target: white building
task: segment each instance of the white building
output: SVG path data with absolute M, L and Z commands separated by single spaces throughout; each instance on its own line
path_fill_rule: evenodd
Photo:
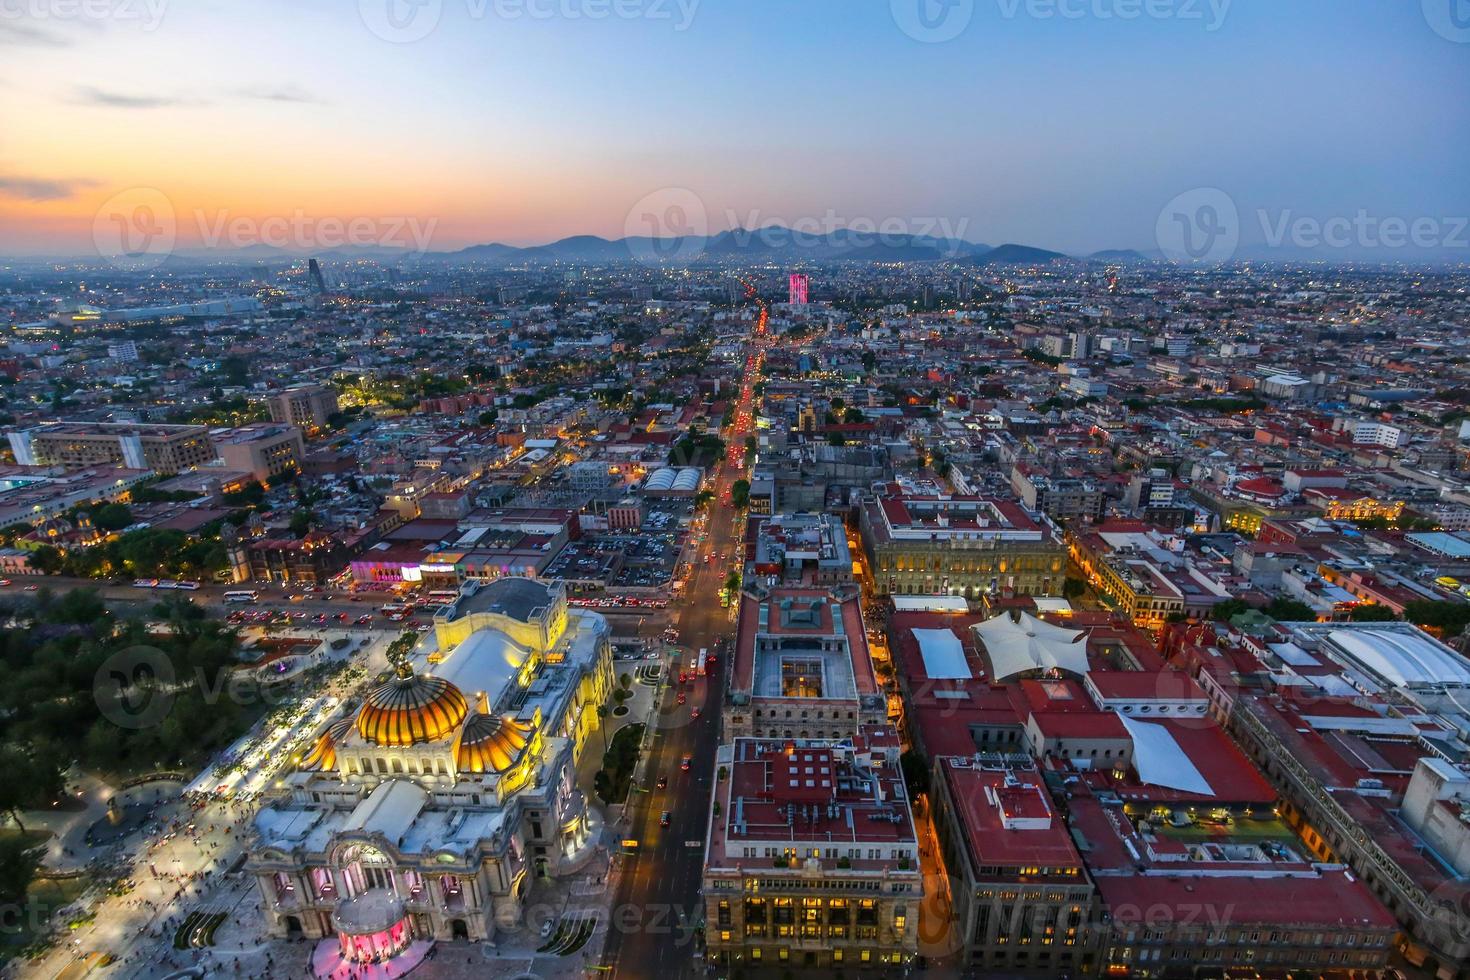
M 435 620 L 439 653 L 415 664 L 405 657 L 363 703 L 331 721 L 275 799 L 260 809 L 246 867 L 258 879 L 268 931 L 273 936 L 337 937 L 348 960 L 368 962 L 388 960 L 426 938 L 492 940 L 498 928 L 518 923 L 532 880 L 580 870 L 595 850 L 585 799 L 576 784 L 576 764 L 600 718 L 596 710 L 612 691 L 609 630 L 602 616 L 568 608 L 564 586 L 508 577 L 467 591 Z

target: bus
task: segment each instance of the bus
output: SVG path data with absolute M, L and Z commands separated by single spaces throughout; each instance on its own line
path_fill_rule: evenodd
M 389 621 L 396 622 L 400 622 L 404 620 L 408 617 L 412 610 L 410 606 L 403 604 L 387 604 L 382 607 L 380 611 Z
M 229 591 L 224 594 L 224 601 L 228 603 L 254 603 L 258 601 L 259 595 L 257 591 L 253 590 L 240 590 L 236 591 Z
M 429 592 L 426 598 L 430 603 L 435 604 L 447 605 L 453 603 L 459 599 L 461 594 L 458 590 L 440 590 Z

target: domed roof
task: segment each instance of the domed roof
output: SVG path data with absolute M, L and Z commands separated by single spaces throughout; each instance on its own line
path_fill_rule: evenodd
M 467 724 L 456 754 L 456 767 L 459 771 L 474 773 L 502 773 L 515 765 L 531 738 L 533 729 L 511 718 L 477 713 Z
M 357 717 L 356 730 L 367 740 L 384 747 L 403 747 L 437 740 L 450 735 L 469 713 L 466 699 L 459 689 L 444 679 L 430 675 L 416 675 L 404 663 L 395 676 L 372 692 Z
M 352 728 L 352 719 L 348 717 L 335 722 L 320 735 L 312 750 L 299 764 L 299 769 L 303 771 L 324 771 L 336 768 L 335 744 Z

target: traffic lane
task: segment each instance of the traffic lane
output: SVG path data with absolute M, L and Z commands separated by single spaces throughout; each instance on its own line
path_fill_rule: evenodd
M 630 825 L 642 845 L 630 861 L 618 893 L 618 907 L 625 908 L 636 900 L 635 914 L 627 915 L 609 945 L 609 956 L 617 956 L 619 972 L 629 976 L 648 976 L 647 964 L 658 963 L 662 972 L 671 965 L 683 970 L 691 961 L 690 950 L 677 948 L 667 927 L 671 923 L 688 923 L 699 917 L 699 886 L 702 875 L 704 827 L 716 733 L 707 715 L 691 722 L 688 717 L 690 705 L 677 705 L 678 684 L 671 684 L 655 720 L 661 727 L 651 746 L 648 772 L 653 786 L 633 805 Z M 692 933 L 687 926 L 672 934 L 687 943 Z M 666 809 L 670 814 L 670 827 L 660 826 L 660 816 Z M 668 778 L 666 789 L 656 787 L 659 774 Z M 691 757 L 690 771 L 684 771 L 680 765 L 684 757 Z M 701 843 L 696 849 L 687 845 L 695 839 Z M 673 965 L 663 958 L 674 955 Z
M 692 923 L 699 918 L 698 888 L 702 872 L 703 832 L 699 816 L 701 788 L 692 782 L 687 790 L 684 783 L 672 777 L 666 794 L 646 806 L 643 824 L 649 847 L 641 848 L 631 875 L 626 877 L 627 890 L 620 888 L 619 906 L 626 909 L 635 896 L 639 897 L 630 912 L 619 912 L 621 923 L 613 949 L 618 953 L 620 973 L 625 963 L 627 976 L 646 977 L 648 963 L 665 964 L 665 958 L 673 953 L 673 965 L 681 967 L 691 961 L 690 949 L 678 949 L 692 940 Z M 671 819 L 669 828 L 660 826 L 655 814 L 669 809 Z M 684 747 L 670 742 L 663 757 L 673 759 Z M 700 848 L 687 847 L 690 840 L 700 840 Z

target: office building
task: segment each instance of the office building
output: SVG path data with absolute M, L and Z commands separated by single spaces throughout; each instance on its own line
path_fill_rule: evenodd
M 216 459 L 215 450 L 205 426 L 126 423 L 50 422 L 32 428 L 12 430 L 6 433 L 17 464 L 29 466 L 59 466 L 69 471 L 104 466 L 151 470 L 160 475 L 171 476 L 195 467 L 208 465 Z

